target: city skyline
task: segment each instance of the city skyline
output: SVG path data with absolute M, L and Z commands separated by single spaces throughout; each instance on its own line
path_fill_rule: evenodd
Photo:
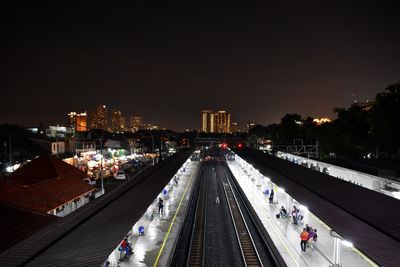
M 179 3 L 168 1 L 132 1 L 127 5 L 99 2 L 65 6 L 53 1 L 35 2 L 6 1 L 0 10 L 0 90 L 0 211 L 4 218 L 0 224 L 0 266 L 228 266 L 232 267 L 251 266 L 377 266 L 400 267 L 400 28 L 400 1 L 258 1 L 187 1 Z
M 176 5 L 137 4 L 124 9 L 110 5 L 87 8 L 68 9 L 9 3 L 1 11 L 3 39 L 0 57 L 2 99 L 6 100 L 0 106 L 0 123 L 12 123 L 35 127 L 40 121 L 47 125 L 59 123 L 70 110 L 94 110 L 99 102 L 118 109 L 124 114 L 139 113 L 148 120 L 175 130 L 198 129 L 198 111 L 204 108 L 230 110 L 240 126 L 252 121 L 265 125 L 279 121 L 286 113 L 297 113 L 305 117 L 333 117 L 333 108 L 349 106 L 355 99 L 359 101 L 372 100 L 377 93 L 399 80 L 398 65 L 400 58 L 400 35 L 396 4 L 364 1 L 362 5 L 355 3 L 298 3 L 290 5 L 259 3 L 253 6 L 245 4 L 222 4 L 197 6 L 191 3 Z
M 211 133 L 231 133 L 233 132 L 231 128 L 232 127 L 231 120 L 231 114 L 228 112 L 224 110 L 212 111 L 214 110 L 203 110 L 199 113 L 201 113 L 200 126 L 199 130 L 200 132 Z M 237 129 L 237 124 L 236 122 L 236 127 L 235 132 L 237 132 L 238 128 Z

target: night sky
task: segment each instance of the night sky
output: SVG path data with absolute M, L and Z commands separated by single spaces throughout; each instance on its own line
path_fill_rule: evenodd
M 0 123 L 13 123 L 36 127 L 41 120 L 46 124 L 65 123 L 67 111 L 93 111 L 98 104 L 106 104 L 110 109 L 119 108 L 124 115 L 139 114 L 148 122 L 176 130 L 199 129 L 200 109 L 225 109 L 231 112 L 232 119 L 243 126 L 247 121 L 254 121 L 265 125 L 279 120 L 285 113 L 298 113 L 304 116 L 333 116 L 333 108 L 349 106 L 353 100 L 353 92 L 359 101 L 371 99 L 388 85 L 400 80 L 400 18 L 398 6 L 380 1 L 359 1 L 350 5 L 347 1 L 295 1 L 282 5 L 260 2 L 249 4 L 205 4 L 201 2 L 170 5 L 148 1 L 126 8 L 96 4 L 89 8 L 69 8 L 52 5 L 19 4 L 9 0 L 8 6 L 3 6 L 1 12 L 0 84 L 1 88 Z

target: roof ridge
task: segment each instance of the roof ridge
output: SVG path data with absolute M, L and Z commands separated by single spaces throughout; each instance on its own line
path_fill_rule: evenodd
M 58 175 L 52 179 L 48 179 L 51 180 L 52 180 L 56 178 L 60 178 L 61 177 L 60 174 L 53 161 L 54 157 L 53 155 L 49 154 L 46 155 L 46 161 L 47 159 L 50 164 L 52 168 L 55 172 Z
M 56 216 L 51 214 L 39 212 L 34 210 L 29 209 L 15 205 L 9 202 L 2 202 L 0 205 L 6 206 L 20 210 L 26 212 L 43 216 L 53 218 L 59 218 Z

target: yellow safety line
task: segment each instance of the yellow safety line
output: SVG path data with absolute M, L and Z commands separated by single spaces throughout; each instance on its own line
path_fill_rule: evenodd
M 193 172 L 190 177 L 189 181 L 186 186 L 185 190 L 182 196 L 177 209 L 168 230 L 158 254 L 155 262 L 153 266 L 154 267 L 158 266 L 157 265 L 163 250 L 171 230 L 176 218 L 177 214 L 180 209 L 182 202 L 192 179 L 194 172 Z
M 325 223 L 320 219 L 312 213 L 310 211 L 311 216 L 323 226 L 328 230 L 329 230 L 329 231 L 333 229 L 331 228 Z
M 364 254 L 356 248 L 354 247 L 351 248 L 360 256 L 370 264 L 375 267 L 379 266 L 370 259 Z M 313 214 L 311 212 L 311 214 L 314 218 L 315 219 L 321 224 L 327 228 L 329 230 L 331 230 L 332 229 L 321 220 Z
M 267 218 L 267 222 L 271 227 L 272 229 L 278 237 L 281 242 L 282 243 L 289 254 L 294 262 L 295 262 L 296 266 L 300 267 L 299 263 L 297 261 L 294 257 L 293 255 L 285 243 L 280 236 L 280 232 L 279 234 L 274 228 L 274 225 L 270 222 L 269 222 Z
M 360 251 L 357 248 L 353 247 L 351 248 L 363 258 L 370 264 L 372 265 L 370 266 L 378 267 L 380 266 L 375 263 Z
M 290 255 L 296 264 L 298 266 L 299 266 L 298 262 L 297 262 L 288 248 L 281 238 L 278 232 L 274 229 L 274 225 L 269 222 L 267 218 L 267 223 L 271 226 L 272 229 L 278 237 L 284 246 L 287 251 Z M 356 248 L 354 247 L 351 248 L 372 266 L 377 267 L 379 266 L 370 259 L 364 254 Z M 329 226 L 316 216 L 310 212 L 310 213 L 315 220 L 316 220 L 322 225 L 329 230 L 333 229 L 329 227 Z

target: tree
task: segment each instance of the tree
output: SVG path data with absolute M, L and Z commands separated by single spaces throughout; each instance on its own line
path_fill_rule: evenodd
M 370 132 L 375 138 L 375 140 L 381 151 L 389 156 L 398 156 L 400 149 L 400 82 L 387 87 L 384 92 L 378 93 L 375 100 L 372 110 L 372 120 Z

